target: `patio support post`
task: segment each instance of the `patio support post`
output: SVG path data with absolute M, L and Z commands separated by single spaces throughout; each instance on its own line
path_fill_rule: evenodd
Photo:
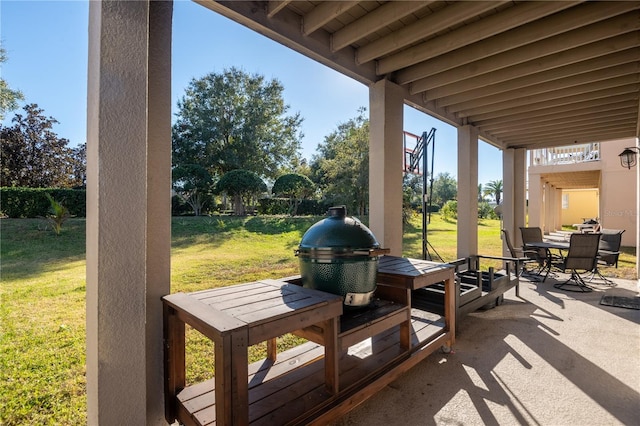
M 86 292 L 87 360 L 87 423 L 91 425 L 134 424 L 164 424 L 162 341 L 162 307 L 160 296 L 170 293 L 171 90 L 171 33 L 173 4 L 169 1 L 116 1 L 90 2 L 89 20 L 87 166 L 87 288 Z
M 530 174 L 528 184 L 528 207 L 527 209 L 528 221 L 525 226 L 533 227 L 535 226 L 542 227 L 542 213 L 544 209 L 543 188 L 541 179 L 539 174 Z
M 518 247 L 522 245 L 522 241 L 519 228 L 525 226 L 526 212 L 526 150 L 521 148 L 517 149 L 510 148 L 503 151 L 503 188 L 504 192 L 502 212 L 503 216 L 503 228 L 508 231 L 514 245 Z M 503 256 L 510 256 L 508 248 L 503 241 Z
M 457 210 L 458 214 L 457 229 L 457 258 L 466 257 L 472 254 L 478 254 L 478 217 L 477 213 L 478 209 L 478 132 L 476 128 L 468 124 L 458 129 L 458 199 Z
M 404 90 L 388 80 L 381 80 L 370 86 L 370 138 L 369 161 L 369 222 L 370 228 L 382 246 L 391 250 L 390 255 L 402 256 L 402 202 L 403 124 Z
M 543 234 L 547 234 L 555 230 L 556 226 L 558 203 L 557 204 L 558 198 L 557 196 L 558 190 L 552 185 L 546 182 L 544 192 L 545 190 L 545 202 Z

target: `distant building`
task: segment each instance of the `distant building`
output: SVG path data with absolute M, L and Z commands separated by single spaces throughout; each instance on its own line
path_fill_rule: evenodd
M 528 186 L 528 226 L 540 226 L 546 234 L 561 229 L 563 225 L 572 225 L 596 218 L 604 229 L 624 229 L 622 245 L 635 247 L 637 231 L 636 226 L 636 201 L 638 194 L 635 171 L 621 167 L 619 156 L 625 147 L 636 146 L 635 138 L 610 141 L 603 144 L 595 143 L 540 149 L 529 151 Z

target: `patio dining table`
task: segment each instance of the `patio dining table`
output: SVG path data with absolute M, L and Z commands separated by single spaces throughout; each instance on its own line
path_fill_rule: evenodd
M 541 249 L 545 249 L 547 254 L 547 260 L 545 266 L 540 273 L 546 270 L 546 272 L 542 282 L 544 282 L 548 276 L 551 270 L 552 264 L 552 255 L 551 250 L 555 249 L 559 251 L 561 256 L 564 257 L 562 253 L 564 251 L 568 251 L 569 249 L 570 243 L 566 241 L 557 241 L 548 240 L 540 242 L 531 242 L 527 243 L 526 247 Z M 601 256 L 615 254 L 615 252 L 604 250 L 598 250 L 598 256 Z
M 545 249 L 547 257 L 544 267 L 540 272 L 541 275 L 546 269 L 546 272 L 542 281 L 545 282 L 551 270 L 552 264 L 552 255 L 551 250 L 555 249 L 559 251 L 561 256 L 564 257 L 562 251 L 569 250 L 570 243 L 565 241 L 555 241 L 547 240 L 549 241 L 535 242 L 530 242 L 526 244 L 526 248 Z

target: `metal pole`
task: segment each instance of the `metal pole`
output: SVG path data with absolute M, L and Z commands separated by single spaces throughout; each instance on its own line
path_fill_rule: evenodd
M 427 133 L 423 132 L 422 138 L 423 168 L 423 176 L 422 199 L 422 209 L 423 213 L 422 222 L 422 256 L 423 260 L 431 260 L 428 252 L 427 241 L 427 232 L 428 222 L 427 217 L 428 213 L 427 192 L 428 175 L 429 171 L 428 168 Z

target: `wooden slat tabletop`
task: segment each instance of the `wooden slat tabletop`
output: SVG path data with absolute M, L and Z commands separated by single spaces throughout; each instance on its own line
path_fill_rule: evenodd
M 265 279 L 260 281 L 227 287 L 212 289 L 191 293 L 190 296 L 218 311 L 245 323 L 251 327 L 266 321 L 272 321 L 281 317 L 289 315 L 293 312 L 301 312 L 312 309 L 318 309 L 331 304 L 342 304 L 341 296 L 305 288 L 282 281 Z
M 418 276 L 439 270 L 451 268 L 452 266 L 448 264 L 418 259 L 406 258 L 391 256 L 383 256 L 379 258 L 378 272 L 381 273 L 396 274 L 410 276 Z

